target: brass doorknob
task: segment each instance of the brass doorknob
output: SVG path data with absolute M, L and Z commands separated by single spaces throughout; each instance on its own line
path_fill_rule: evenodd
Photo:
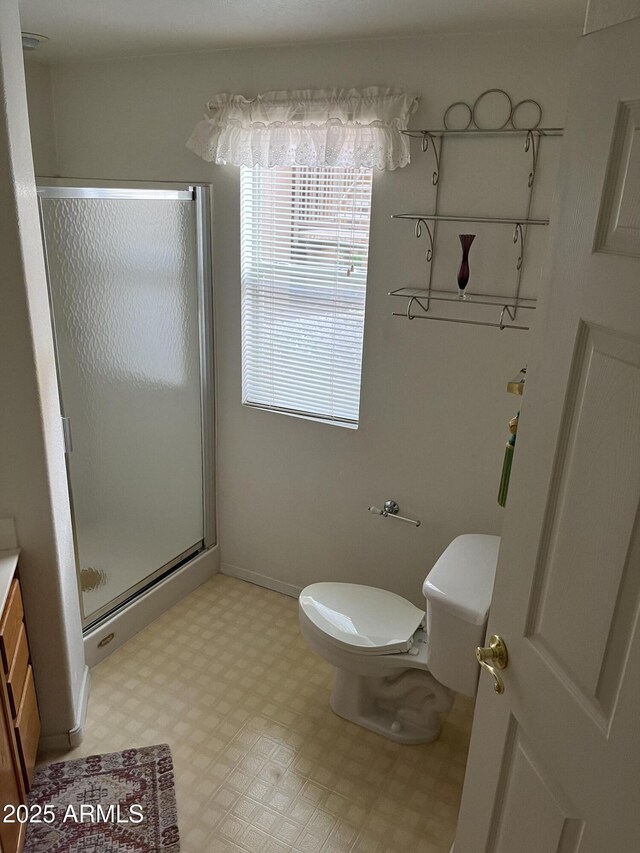
M 503 670 L 507 667 L 508 661 L 508 656 L 507 649 L 501 637 L 493 634 L 490 638 L 488 647 L 476 647 L 476 657 L 481 667 L 487 670 L 494 677 L 494 689 L 496 693 L 500 694 L 504 693 L 505 688 L 504 683 L 497 670 Z

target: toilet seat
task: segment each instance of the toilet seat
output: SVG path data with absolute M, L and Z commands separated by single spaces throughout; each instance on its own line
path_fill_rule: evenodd
M 407 652 L 411 648 L 413 636 L 425 620 L 425 613 L 402 597 L 385 590 L 356 584 L 324 582 L 310 585 L 304 589 L 299 599 L 301 612 L 324 636 L 327 641 L 343 650 L 365 655 L 382 655 Z

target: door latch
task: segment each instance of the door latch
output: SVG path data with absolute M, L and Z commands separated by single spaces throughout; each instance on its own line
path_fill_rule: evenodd
M 500 694 L 504 693 L 505 688 L 504 683 L 498 671 L 506 669 L 508 662 L 508 655 L 506 646 L 500 636 L 493 634 L 490 638 L 488 647 L 476 647 L 476 658 L 479 664 L 491 674 L 494 679 L 494 689 L 496 693 Z

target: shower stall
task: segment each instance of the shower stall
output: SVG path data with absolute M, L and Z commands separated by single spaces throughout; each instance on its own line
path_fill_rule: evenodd
M 38 190 L 50 296 L 75 540 L 79 590 L 85 631 L 100 624 L 215 543 L 214 410 L 211 279 L 208 188 L 152 189 L 40 186 Z

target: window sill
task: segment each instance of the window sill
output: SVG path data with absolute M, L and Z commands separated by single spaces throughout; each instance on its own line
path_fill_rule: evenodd
M 359 422 L 357 423 L 334 419 L 320 417 L 281 408 L 273 407 L 242 401 L 243 406 L 250 409 L 273 413 L 287 416 L 323 424 L 341 427 L 353 430 L 357 430 L 359 426 Z

